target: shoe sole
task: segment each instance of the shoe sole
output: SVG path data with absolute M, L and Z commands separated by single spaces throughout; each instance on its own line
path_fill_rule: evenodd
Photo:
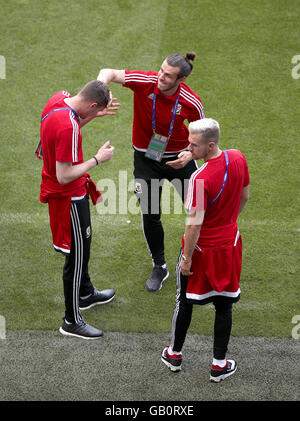
M 162 357 L 161 356 L 161 361 L 173 372 L 177 372 L 181 371 L 181 365 L 177 367 L 175 367 Z
M 169 277 L 169 270 L 166 275 L 161 282 L 160 287 L 156 290 L 152 289 L 148 289 L 147 286 L 146 284 L 146 290 L 150 292 L 156 292 L 161 290 L 163 282 Z
M 66 331 L 61 328 L 60 326 L 59 331 L 63 336 L 71 336 L 76 337 L 87 340 L 94 340 L 102 338 L 103 334 L 100 336 L 92 337 L 88 337 L 72 333 Z
M 86 307 L 79 307 L 79 310 L 82 311 L 87 310 L 93 307 L 98 305 L 102 305 L 106 304 L 110 302 L 114 299 L 115 295 L 109 299 L 105 301 L 92 303 L 92 304 Z
M 210 375 L 210 381 L 213 382 L 217 383 L 225 379 L 235 373 L 237 369 L 237 365 L 234 370 L 230 372 L 217 377 L 212 377 L 214 376 Z

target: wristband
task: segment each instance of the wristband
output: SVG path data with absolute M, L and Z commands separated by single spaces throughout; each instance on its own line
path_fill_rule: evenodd
M 191 260 L 189 259 L 187 259 L 182 253 L 182 260 L 187 263 Z
M 95 159 L 96 163 L 97 166 L 99 163 L 96 157 L 94 156 L 92 157 Z

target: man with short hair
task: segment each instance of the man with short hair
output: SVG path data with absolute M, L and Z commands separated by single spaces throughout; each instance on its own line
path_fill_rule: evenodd
M 90 195 L 95 205 L 100 198 L 100 193 L 87 173 L 94 167 L 111 159 L 115 148 L 107 141 L 93 157 L 86 161 L 83 160 L 81 127 L 96 117 L 113 114 L 120 104 L 112 103 L 110 89 L 102 82 L 95 80 L 86 84 L 80 92 L 73 97 L 67 91 L 60 91 L 50 98 L 42 113 L 40 135 L 41 140 L 35 153 L 43 160 L 42 179 L 40 197 L 41 203 L 48 203 L 51 229 L 54 248 L 66 256 L 63 272 L 63 281 L 65 301 L 65 316 L 60 331 L 63 335 L 80 337 L 86 339 L 96 339 L 102 336 L 103 332 L 85 323 L 80 311 L 90 308 L 95 305 L 108 303 L 114 298 L 115 292 L 111 289 L 98 291 L 93 286 L 88 271 L 92 233 L 88 198 Z
M 250 181 L 247 163 L 243 154 L 237 150 L 222 151 L 219 147 L 220 128 L 218 122 L 212 119 L 205 119 L 189 123 L 189 149 L 194 159 L 204 159 L 204 164 L 192 174 L 185 203 L 188 214 L 185 231 L 182 241 L 182 247 L 177 267 L 177 286 L 176 303 L 172 323 L 172 336 L 171 345 L 163 349 L 161 360 L 173 371 L 181 371 L 182 357 L 182 349 L 192 316 L 193 304 L 203 305 L 212 302 L 215 307 L 213 358 L 210 381 L 218 382 L 233 374 L 237 366 L 235 360 L 226 360 L 226 354 L 231 332 L 232 320 L 232 304 L 238 301 L 240 297 L 240 289 L 239 285 L 242 259 L 242 242 L 237 223 L 238 215 L 243 209 L 249 197 L 249 185 Z
M 97 78 L 105 83 L 116 82 L 134 91 L 134 110 L 132 139 L 134 151 L 134 174 L 136 182 L 135 192 L 139 200 L 142 214 L 143 231 L 146 239 L 147 245 L 153 261 L 153 272 L 146 282 L 147 291 L 157 291 L 161 289 L 163 282 L 169 275 L 164 252 L 164 232 L 161 220 L 161 210 L 160 206 L 162 187 L 164 180 L 172 181 L 184 202 L 188 180 L 197 167 L 188 149 L 188 130 L 185 124 L 185 120 L 194 121 L 205 117 L 201 100 L 184 82 L 194 68 L 192 63 L 196 53 L 188 52 L 185 57 L 179 54 L 170 55 L 162 62 L 159 72 L 132 70 L 102 69 Z

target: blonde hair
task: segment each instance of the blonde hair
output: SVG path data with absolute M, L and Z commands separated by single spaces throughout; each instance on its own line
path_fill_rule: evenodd
M 189 124 L 189 130 L 190 134 L 203 134 L 203 139 L 207 142 L 212 141 L 216 144 L 218 144 L 220 136 L 220 127 L 218 122 L 217 121 L 210 118 L 205 118 L 200 120 L 194 121 Z

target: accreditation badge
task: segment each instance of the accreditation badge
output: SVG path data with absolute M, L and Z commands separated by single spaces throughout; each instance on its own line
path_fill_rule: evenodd
M 154 133 L 151 139 L 146 152 L 145 155 L 148 158 L 154 160 L 158 162 L 161 162 L 162 158 L 167 146 L 168 142 L 168 137 L 160 135 L 159 134 L 154 132 Z

